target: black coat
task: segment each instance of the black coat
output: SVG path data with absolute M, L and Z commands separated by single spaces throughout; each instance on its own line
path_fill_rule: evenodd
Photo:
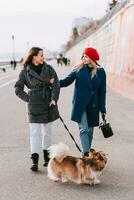
M 57 102 L 59 97 L 60 87 L 58 78 L 56 73 L 54 69 L 49 65 L 45 63 L 43 65 L 41 74 L 39 75 L 34 71 L 31 69 L 30 65 L 25 69 L 22 70 L 19 75 L 19 79 L 17 81 L 15 85 L 15 91 L 16 95 L 22 99 L 24 101 L 28 103 L 28 108 L 29 122 L 32 123 L 46 123 L 51 122 L 59 118 L 59 114 L 57 105 L 53 107 L 49 107 L 49 104 L 51 100 L 55 100 Z M 51 86 L 49 82 L 50 78 L 54 78 L 54 82 Z M 24 86 L 26 86 L 29 90 L 27 94 L 24 90 Z

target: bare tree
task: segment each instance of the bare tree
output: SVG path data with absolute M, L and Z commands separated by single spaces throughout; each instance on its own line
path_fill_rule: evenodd
M 109 8 L 110 10 L 113 9 L 118 2 L 118 0 L 112 0 L 111 4 L 110 2 L 109 4 Z
M 76 27 L 74 27 L 72 33 L 72 39 L 75 40 L 79 37 L 79 35 L 78 31 Z

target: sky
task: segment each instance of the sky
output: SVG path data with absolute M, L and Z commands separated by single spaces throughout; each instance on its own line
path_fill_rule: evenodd
M 50 50 L 58 50 L 62 44 L 64 44 L 69 40 L 71 33 L 72 26 L 72 22 L 74 18 L 83 17 L 87 17 L 96 19 L 100 19 L 106 12 L 107 5 L 109 0 L 0 0 L 0 54 L 13 51 L 13 44 L 12 35 L 14 35 L 14 44 L 16 52 L 27 52 L 27 50 L 33 46 L 37 46 L 44 47 Z

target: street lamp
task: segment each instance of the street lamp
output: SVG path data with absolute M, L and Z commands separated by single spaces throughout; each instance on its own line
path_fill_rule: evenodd
M 29 49 L 29 41 L 27 41 L 26 44 L 26 53 Z
M 11 62 L 11 67 L 13 63 L 13 69 L 15 70 L 17 62 L 16 63 L 15 56 L 15 37 L 16 36 L 12 35 L 12 39 L 13 51 L 13 62 Z
M 12 50 L 13 56 L 12 54 L 13 58 L 13 61 L 15 61 L 15 37 L 16 36 L 12 35 Z

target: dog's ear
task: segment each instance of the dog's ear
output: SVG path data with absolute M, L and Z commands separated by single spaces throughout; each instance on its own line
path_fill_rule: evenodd
M 90 152 L 94 152 L 96 151 L 92 148 L 91 147 Z
M 104 153 L 100 153 L 99 158 L 101 160 L 107 160 L 106 154 Z
M 104 156 L 103 156 L 100 154 L 98 158 L 101 162 L 102 161 L 104 160 Z

